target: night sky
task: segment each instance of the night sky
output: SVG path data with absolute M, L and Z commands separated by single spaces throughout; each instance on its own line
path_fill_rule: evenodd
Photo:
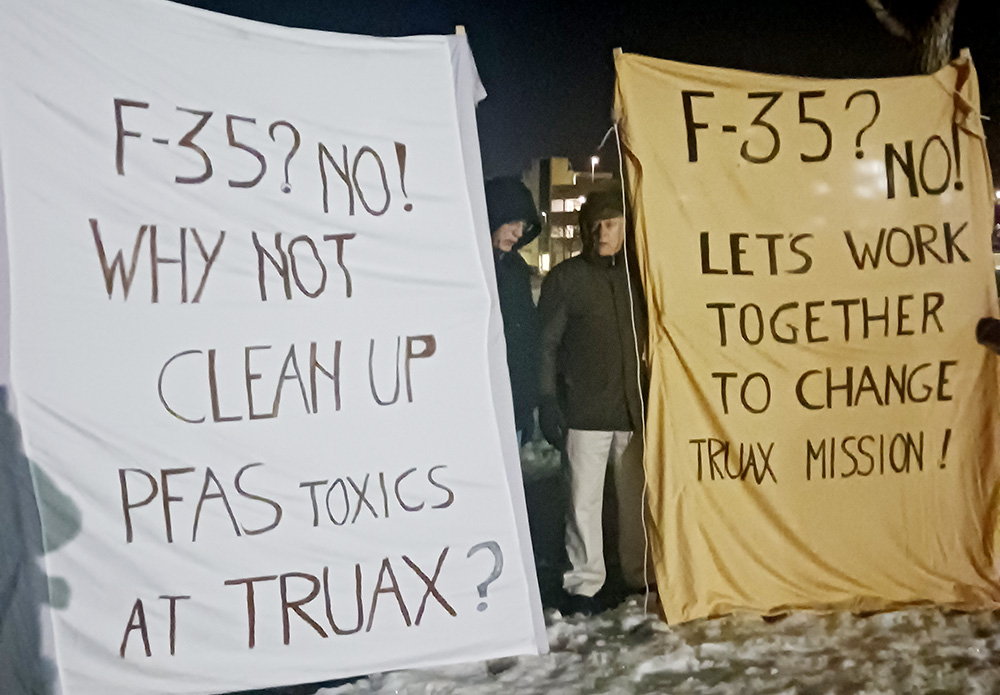
M 456 25 L 465 25 L 482 80 L 489 95 L 477 110 L 485 175 L 519 173 L 534 157 L 569 156 L 579 170 L 585 168 L 610 124 L 614 77 L 612 50 L 617 46 L 626 51 L 693 63 L 775 73 L 825 77 L 876 77 L 909 74 L 911 61 L 906 44 L 883 29 L 863 0 L 680 0 L 605 2 L 553 0 L 184 0 L 185 4 L 271 23 L 333 31 L 385 36 L 453 33 Z M 955 48 L 970 47 L 980 78 L 984 113 L 993 119 L 986 124 L 994 173 L 1000 168 L 1000 3 L 995 0 L 960 0 L 956 24 Z

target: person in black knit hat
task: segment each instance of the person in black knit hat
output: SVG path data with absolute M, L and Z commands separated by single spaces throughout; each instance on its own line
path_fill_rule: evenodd
M 541 321 L 541 347 L 539 425 L 549 442 L 563 450 L 570 484 L 570 505 L 567 511 L 565 542 L 571 566 L 562 577 L 569 612 L 594 613 L 603 607 L 595 596 L 606 581 L 602 520 L 605 475 L 609 465 L 613 469 L 618 506 L 618 552 L 625 581 L 632 589 L 643 590 L 647 585 L 643 526 L 642 413 L 641 395 L 645 381 L 640 355 L 645 353 L 646 331 L 644 303 L 636 275 L 626 273 L 624 246 L 625 229 L 621 190 L 592 192 L 578 214 L 584 251 L 554 267 L 543 283 L 539 306 Z
M 529 266 L 517 250 L 531 242 L 541 231 L 540 220 L 530 193 L 521 181 L 513 176 L 487 180 L 485 190 L 499 299 L 503 321 L 516 427 L 519 444 L 531 436 L 534 425 L 534 411 L 537 400 L 538 326 L 536 309 L 531 292 Z

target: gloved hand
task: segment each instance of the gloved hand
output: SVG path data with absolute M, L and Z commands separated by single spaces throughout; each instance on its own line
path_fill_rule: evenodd
M 533 440 L 535 429 L 534 413 L 532 411 L 532 417 L 525 422 L 523 427 L 520 428 L 522 445 L 530 442 Z
M 552 397 L 543 397 L 539 405 L 539 422 L 540 428 L 547 441 L 556 448 L 561 450 L 564 446 L 566 434 L 566 423 L 556 398 Z
M 979 320 L 976 327 L 976 340 L 982 345 L 1000 354 L 1000 320 L 990 317 L 986 317 Z

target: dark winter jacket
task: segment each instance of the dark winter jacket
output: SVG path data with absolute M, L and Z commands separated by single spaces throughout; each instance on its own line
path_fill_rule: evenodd
M 503 253 L 494 248 L 495 272 L 507 351 L 507 360 L 512 392 L 516 429 L 530 432 L 534 423 L 533 412 L 537 402 L 537 379 L 539 342 L 537 313 L 531 293 L 529 266 L 517 250 L 537 237 L 541 228 L 533 200 L 527 188 L 516 178 L 507 177 L 486 181 L 486 196 L 491 233 L 507 222 L 524 220 L 525 227 L 522 237 L 510 252 Z
M 557 403 L 567 427 L 572 429 L 610 431 L 636 431 L 640 427 L 642 415 L 640 392 L 646 376 L 637 372 L 636 343 L 641 364 L 646 342 L 645 305 L 634 260 L 630 266 L 633 287 L 631 302 L 623 251 L 612 257 L 597 256 L 591 223 L 581 225 L 584 252 L 553 267 L 543 283 L 539 306 L 541 329 L 540 400 L 549 407 Z

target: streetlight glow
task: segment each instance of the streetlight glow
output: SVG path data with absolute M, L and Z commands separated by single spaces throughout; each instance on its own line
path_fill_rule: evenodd
M 600 161 L 598 156 L 595 155 L 590 158 L 591 168 L 591 178 L 592 182 L 594 181 L 595 169 L 596 166 Z

